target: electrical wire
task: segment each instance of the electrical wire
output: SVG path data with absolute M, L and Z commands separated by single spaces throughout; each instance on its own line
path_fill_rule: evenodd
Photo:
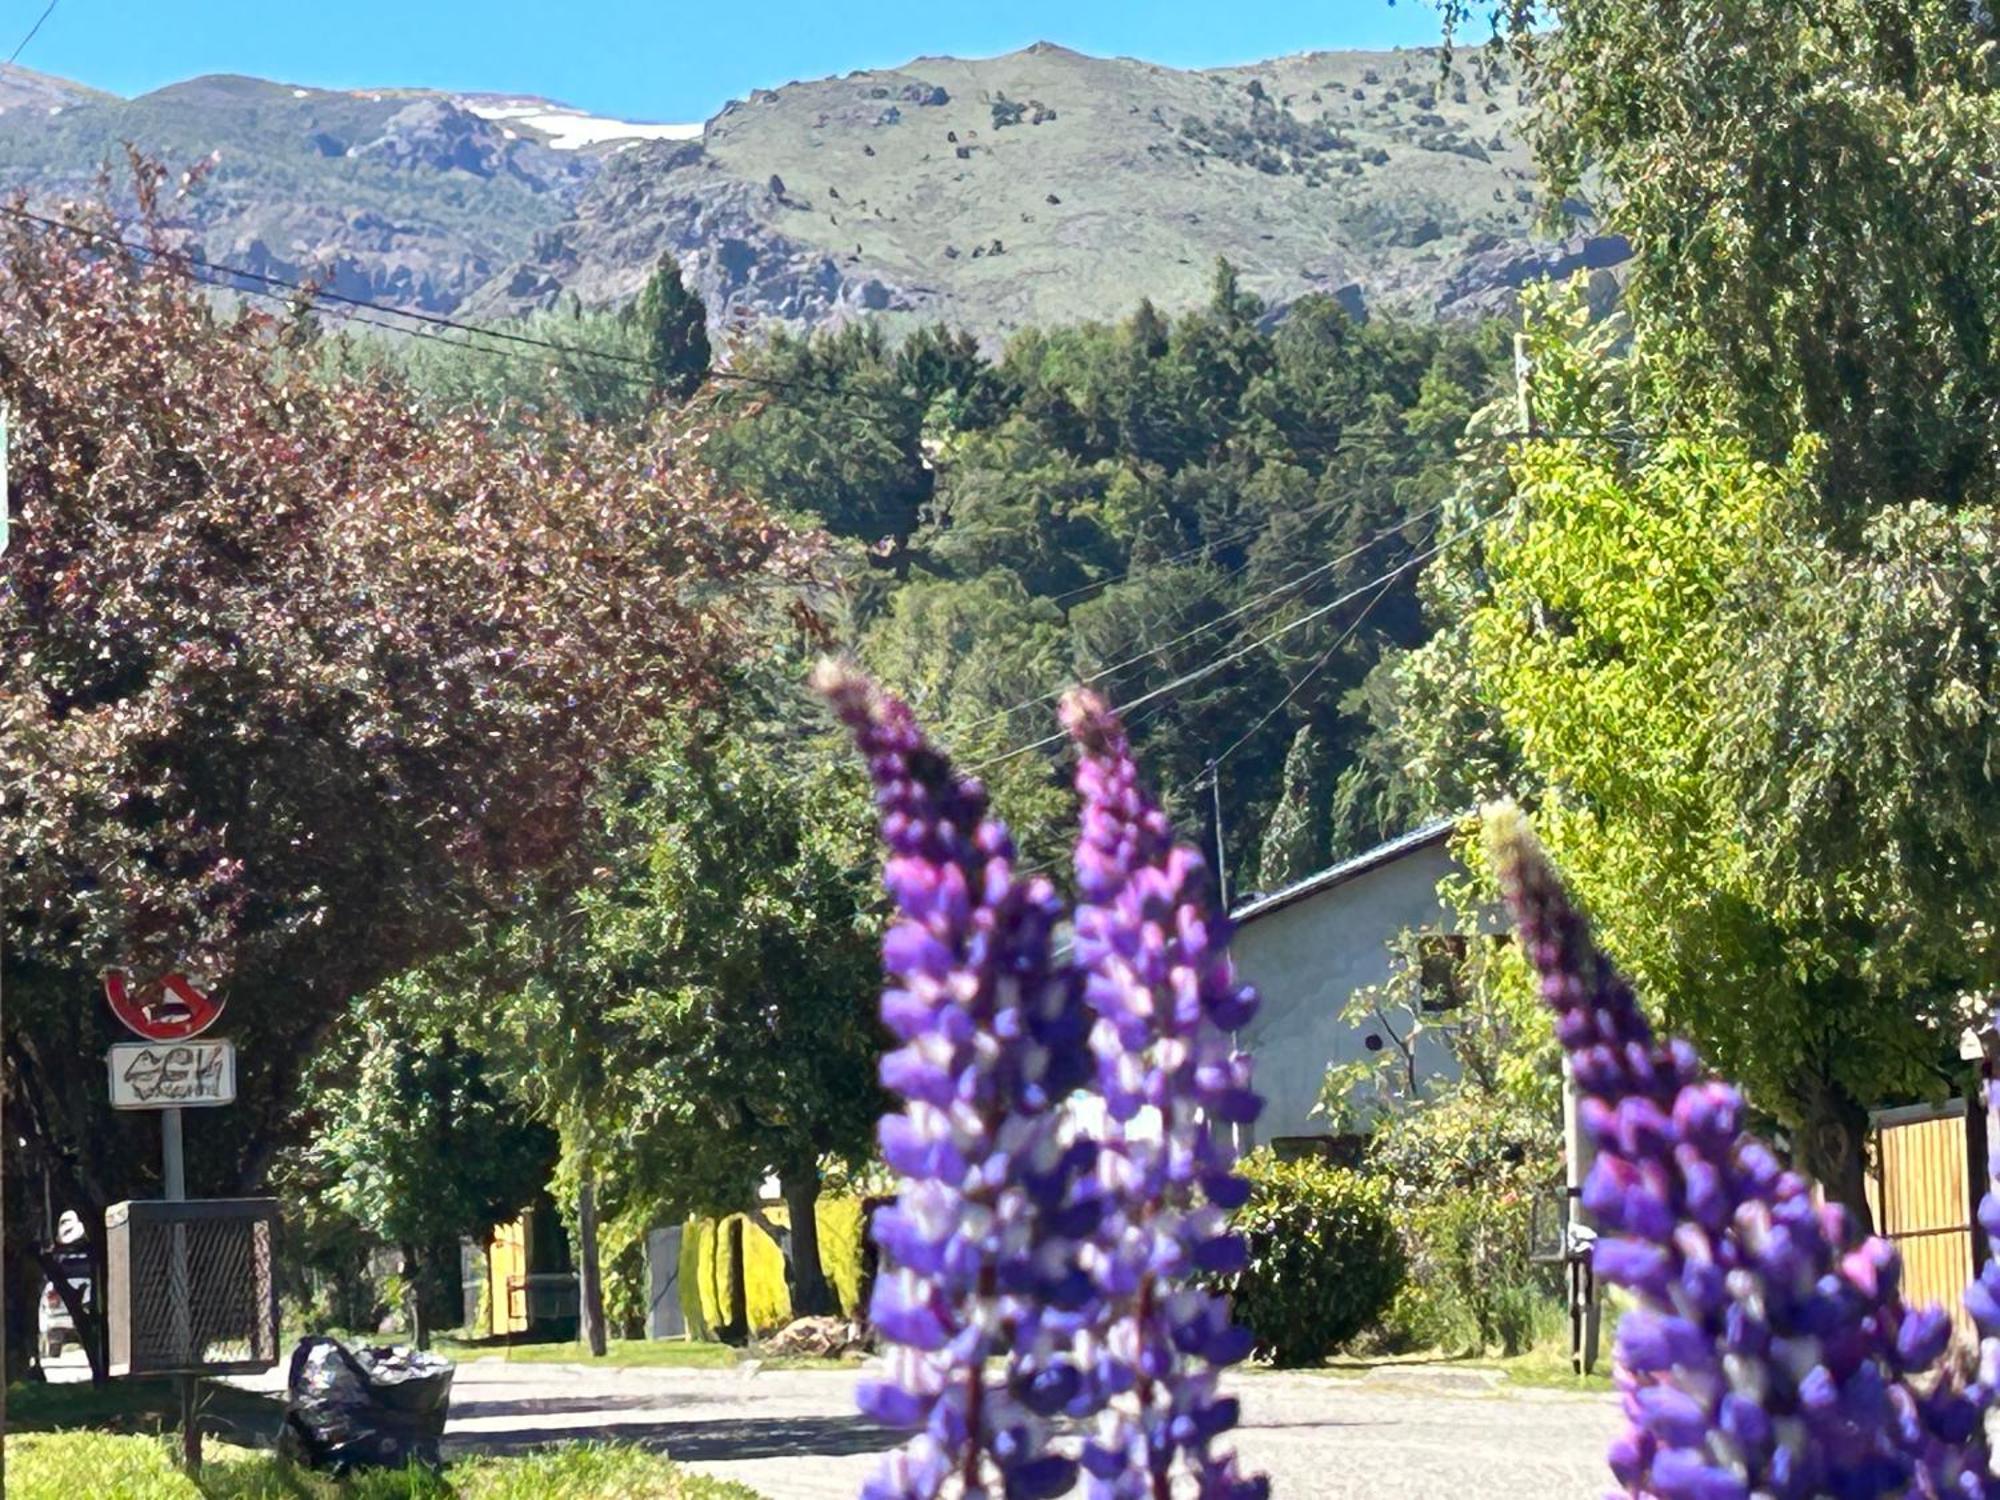
M 1139 707 L 1195 683 L 1313 621 L 1439 554 L 1446 548 L 1496 519 L 1490 516 L 1475 522 L 1404 560 L 1384 574 L 1245 645 L 1182 674 L 1168 682 L 1115 707 L 1113 711 L 1122 716 Z M 996 754 L 966 768 L 970 772 L 978 772 L 1051 745 L 1066 737 L 1063 731 L 1058 732 Z
M 28 44 L 32 41 L 60 3 L 60 0 L 49 0 L 48 4 L 26 34 L 15 47 L 7 60 L 7 66 L 12 67 Z
M 0 214 L 191 270 L 207 284 L 242 293 L 271 295 L 271 300 L 290 304 L 297 296 L 354 310 L 335 316 L 412 337 L 417 330 L 379 322 L 358 314 L 372 313 L 578 359 L 593 359 L 646 370 L 647 362 L 637 356 L 561 342 L 414 309 L 395 307 L 340 293 L 315 284 L 251 270 L 191 254 L 138 244 L 113 234 L 9 204 L 0 204 Z M 929 406 L 921 397 L 858 392 L 825 385 L 742 372 L 711 365 L 703 373 L 705 378 L 763 388 L 807 392 L 920 416 Z M 1526 441 L 1594 441 L 1614 443 L 1643 441 L 1637 433 L 1623 438 L 1607 432 L 1544 430 L 1529 433 L 1503 432 L 1457 438 L 1450 459 L 1470 462 L 1478 449 Z M 1349 430 L 1322 451 L 1328 458 L 1358 447 L 1430 444 L 1436 440 L 1408 432 Z M 503 355 L 511 351 L 443 339 L 446 344 Z M 646 374 L 626 376 L 634 385 L 651 386 Z M 1085 590 L 1110 580 L 1079 586 Z
M 1077 684 L 1090 685 L 1215 629 L 1283 595 L 1393 537 L 1410 525 L 1418 524 L 1441 509 L 1442 501 L 1381 531 L 1328 561 L 1314 566 L 1305 573 L 1168 640 L 1150 646 L 1141 652 L 1073 680 Z M 1067 689 L 1067 685 L 994 712 L 964 727 L 968 733 L 1023 710 L 1059 697 Z
M 1259 732 L 1268 723 L 1293 702 L 1308 683 L 1330 664 L 1338 650 L 1355 635 L 1374 609 L 1388 593 L 1393 580 L 1386 581 L 1344 630 L 1321 654 L 1309 669 L 1301 675 L 1282 698 L 1268 710 L 1246 731 L 1215 756 L 1210 763 L 1211 772 L 1218 772 L 1221 764 Z

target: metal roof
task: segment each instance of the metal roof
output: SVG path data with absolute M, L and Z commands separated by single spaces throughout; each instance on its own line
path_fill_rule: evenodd
M 1316 895 L 1448 838 L 1468 815 L 1454 814 L 1424 825 L 1400 837 L 1385 842 L 1271 894 L 1259 896 L 1232 911 L 1231 922 L 1239 926 L 1308 897 Z

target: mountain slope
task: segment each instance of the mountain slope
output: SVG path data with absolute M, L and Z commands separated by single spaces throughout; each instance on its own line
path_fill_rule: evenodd
M 508 263 L 532 252 L 536 234 L 562 224 L 611 145 L 559 150 L 561 120 L 591 118 L 544 101 L 514 101 L 541 108 L 521 121 L 482 118 L 494 105 L 412 90 L 340 91 L 300 88 L 241 76 L 204 76 L 127 101 L 14 69 L 0 69 L 0 185 L 42 199 L 90 192 L 101 171 L 122 184 L 125 141 L 176 170 L 213 158 L 205 184 L 181 206 L 194 250 L 213 260 L 292 279 L 310 274 L 345 295 L 439 311 L 454 309 Z
M 1506 71 L 1466 57 L 1447 78 L 1434 51 L 1316 53 L 1231 69 L 1188 71 L 1040 45 L 990 60 L 921 59 L 902 67 L 788 85 L 730 103 L 701 129 L 606 122 L 546 101 L 405 91 L 330 92 L 237 78 L 203 78 L 130 101 L 47 91 L 58 84 L 0 70 L 0 106 L 23 91 L 22 108 L 0 108 L 0 182 L 40 193 L 78 189 L 125 138 L 175 165 L 219 149 L 217 169 L 189 213 L 204 254 L 282 276 L 312 269 L 345 294 L 479 317 L 521 312 L 571 293 L 594 305 L 629 297 L 665 249 L 678 253 L 720 324 L 822 325 L 868 314 L 952 321 L 989 337 L 1028 323 L 1117 315 L 1145 295 L 1172 309 L 1201 299 L 1218 254 L 1239 265 L 1246 285 L 1277 306 L 1317 289 L 1352 304 L 1449 317 L 1494 311 L 1530 276 L 1616 263 L 1623 244 L 1587 238 L 1587 218 L 1562 245 L 1536 241 L 1534 174 L 1519 132 L 1526 98 Z

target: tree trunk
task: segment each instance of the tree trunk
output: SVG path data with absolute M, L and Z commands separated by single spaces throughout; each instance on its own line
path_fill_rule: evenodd
M 579 1310 L 582 1335 L 592 1357 L 604 1357 L 607 1352 L 607 1344 L 597 1228 L 597 1217 L 593 1176 L 586 1170 L 582 1177 L 578 1194 L 578 1221 L 579 1237 L 578 1254 Z
M 438 1331 L 459 1327 L 464 1322 L 463 1299 L 459 1245 L 455 1239 L 443 1239 L 424 1246 L 421 1276 L 418 1295 L 425 1305 L 425 1324 L 434 1336 Z
M 424 1269 L 414 1244 L 405 1241 L 399 1248 L 402 1264 L 402 1285 L 405 1314 L 410 1327 L 412 1341 L 418 1350 L 429 1350 L 431 1332 L 423 1289 Z
M 793 1317 L 829 1315 L 838 1311 L 835 1299 L 825 1276 L 821 1260 L 815 1211 L 820 1191 L 820 1176 L 816 1163 L 808 1163 L 794 1172 L 785 1173 L 780 1184 L 790 1221 L 789 1254 L 787 1268 Z
M 1846 1206 L 1863 1233 L 1873 1233 L 1873 1222 L 1866 1195 L 1866 1147 L 1868 1128 L 1868 1111 L 1837 1084 L 1823 1077 L 1808 1077 L 1799 1095 L 1800 1123 L 1795 1142 L 1796 1165 L 1819 1182 L 1828 1200 Z

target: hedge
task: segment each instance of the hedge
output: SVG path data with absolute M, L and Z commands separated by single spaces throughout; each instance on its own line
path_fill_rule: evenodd
M 1247 1243 L 1248 1264 L 1222 1283 L 1238 1321 L 1251 1330 L 1259 1350 L 1280 1365 L 1316 1365 L 1378 1318 L 1402 1284 L 1406 1261 L 1382 1182 L 1309 1158 L 1287 1163 L 1261 1151 L 1246 1159 L 1241 1170 L 1252 1186 L 1249 1201 L 1233 1215 L 1232 1225 Z
M 816 1215 L 822 1268 L 835 1293 L 842 1315 L 856 1319 L 864 1315 L 863 1294 L 866 1215 L 862 1201 L 857 1198 L 823 1198 L 818 1201 Z
M 783 1253 L 771 1235 L 744 1216 L 737 1215 L 741 1230 L 742 1271 L 749 1330 L 753 1337 L 760 1337 L 778 1330 L 791 1320 L 790 1300 L 786 1280 Z M 782 1228 L 786 1223 L 786 1213 L 781 1209 L 767 1210 L 767 1217 Z
M 676 1284 L 680 1292 L 680 1300 L 688 1338 L 698 1342 L 707 1342 L 711 1337 L 711 1325 L 707 1319 L 699 1289 L 701 1284 L 701 1253 L 703 1226 L 702 1221 L 691 1219 L 684 1224 L 679 1246 L 679 1255 Z
M 732 1308 L 746 1308 L 750 1335 L 761 1336 L 780 1329 L 793 1318 L 782 1253 L 774 1240 L 757 1225 L 741 1214 L 721 1219 L 691 1219 L 683 1231 L 681 1289 L 683 1311 L 691 1337 L 718 1338 L 732 1333 Z M 821 1198 L 816 1209 L 821 1265 L 843 1316 L 860 1316 L 864 1300 L 865 1208 L 857 1198 Z M 788 1223 L 787 1211 L 780 1205 L 767 1206 L 764 1216 L 782 1228 Z M 731 1226 L 741 1226 L 742 1266 L 730 1252 Z M 742 1303 L 734 1301 L 740 1283 Z

